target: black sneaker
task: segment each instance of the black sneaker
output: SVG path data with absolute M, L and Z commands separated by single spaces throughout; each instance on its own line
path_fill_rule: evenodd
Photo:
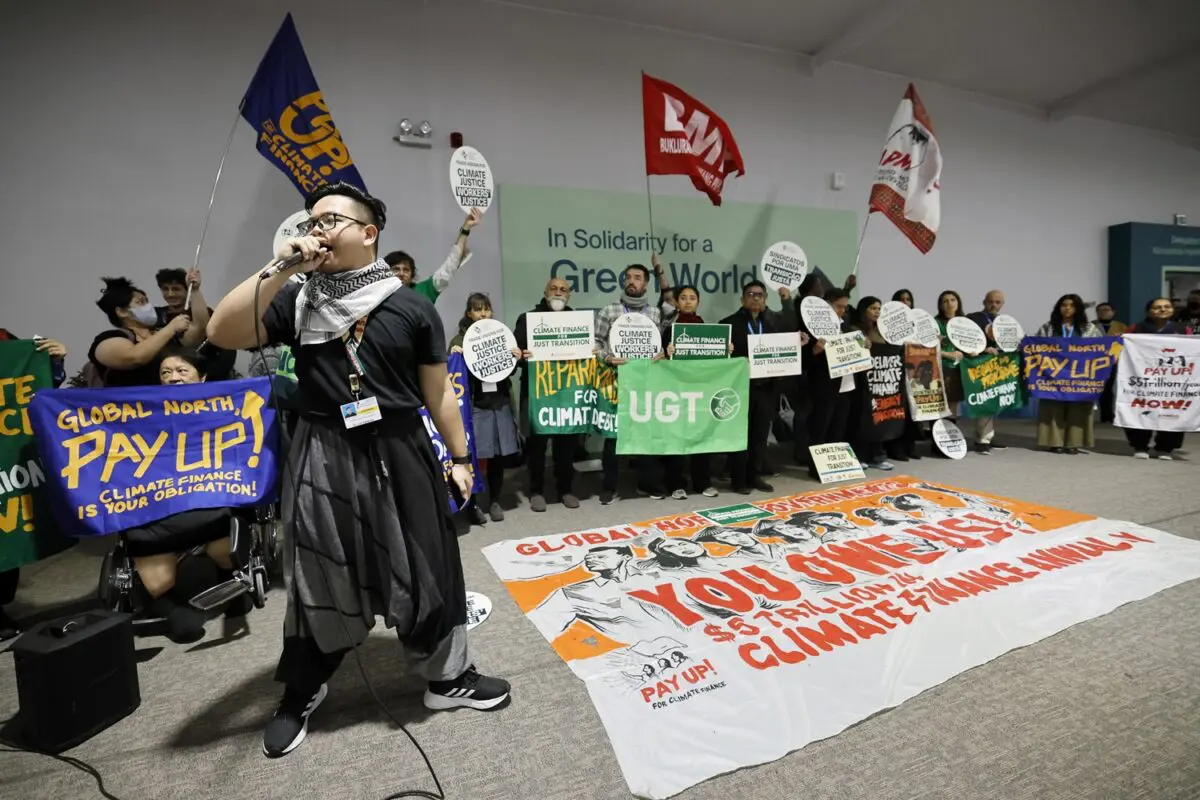
M 0 643 L 16 637 L 21 632 L 18 623 L 14 620 L 0 607 Z
M 482 675 L 472 666 L 455 681 L 430 681 L 423 699 L 425 707 L 431 710 L 446 710 L 463 707 L 479 710 L 489 710 L 497 708 L 509 698 L 510 686 L 505 680 Z
M 973 448 L 974 452 L 985 455 L 990 455 L 993 449 L 991 445 L 984 443 L 976 443 Z
M 775 487 L 758 476 L 751 481 L 751 487 L 756 490 L 764 492 L 773 492 Z
M 291 752 L 303 742 L 306 736 L 309 717 L 327 696 L 327 685 L 323 683 L 315 693 L 309 693 L 287 687 L 275 715 L 264 731 L 263 754 L 270 758 L 279 758 Z
M 615 498 L 615 492 L 611 490 L 603 490 L 598 498 L 601 505 L 608 505 L 614 502 Z
M 470 509 L 469 514 L 471 524 L 476 525 L 486 525 L 489 520 L 487 515 L 478 505 L 473 503 Z
M 1008 449 L 1007 445 L 994 441 L 990 443 L 990 448 L 993 450 L 1006 450 Z

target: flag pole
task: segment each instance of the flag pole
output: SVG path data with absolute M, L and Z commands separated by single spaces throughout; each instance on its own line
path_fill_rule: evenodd
M 193 266 L 198 268 L 200 263 L 200 256 L 212 213 L 216 193 L 226 160 L 231 148 L 233 138 L 245 101 L 244 97 L 239 105 L 227 137 L 224 150 L 217 170 L 204 220 L 201 236 L 196 249 Z M 185 302 L 185 308 L 190 307 L 192 285 L 188 284 L 188 297 Z
M 861 253 L 863 246 L 868 225 L 871 218 L 871 211 L 868 209 L 858 244 L 854 266 L 851 274 L 857 276 L 861 257 Z
M 654 233 L 654 228 L 652 206 L 651 194 L 649 178 L 649 174 L 646 175 L 646 186 L 648 210 L 650 234 L 652 247 L 653 247 Z

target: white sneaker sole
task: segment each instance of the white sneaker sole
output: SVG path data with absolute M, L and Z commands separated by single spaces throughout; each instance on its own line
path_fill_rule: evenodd
M 313 702 L 312 706 L 305 717 L 300 731 L 296 738 L 284 749 L 277 755 L 273 755 L 267 751 L 265 742 L 263 746 L 263 754 L 269 758 L 278 758 L 286 755 L 295 750 L 306 739 L 308 723 L 311 716 L 322 703 L 328 693 L 328 689 L 326 684 L 322 684 L 321 688 Z
M 423 701 L 426 708 L 432 710 L 449 710 L 457 708 L 471 708 L 477 710 L 489 710 L 501 704 L 509 697 L 508 692 L 498 697 L 486 700 L 479 700 L 463 697 L 448 697 L 432 692 L 427 689 L 424 695 Z

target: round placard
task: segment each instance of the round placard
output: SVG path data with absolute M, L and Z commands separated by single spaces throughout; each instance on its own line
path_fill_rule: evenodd
M 882 306 L 877 325 L 880 332 L 886 342 L 893 345 L 900 345 L 912 340 L 915 333 L 915 325 L 908 306 L 898 301 L 889 301 Z
M 484 382 L 497 383 L 511 375 L 517 365 L 517 358 L 511 351 L 518 346 L 513 332 L 502 322 L 495 319 L 482 319 L 473 323 L 464 334 L 462 347 L 465 362 L 470 373 L 479 380 Z
M 947 335 L 952 345 L 958 350 L 971 356 L 975 356 L 982 352 L 987 346 L 987 337 L 977 323 L 967 317 L 954 317 L 947 322 Z
M 804 297 L 801 303 L 801 317 L 809 333 L 813 338 L 822 339 L 828 339 L 841 333 L 841 322 L 832 306 L 823 299 L 815 296 Z
M 310 218 L 309 212 L 301 210 L 288 216 L 281 224 L 276 231 L 273 242 L 272 257 L 279 252 L 285 241 L 289 238 L 296 238 L 300 236 L 296 226 Z
M 917 308 L 909 310 L 915 327 L 911 341 L 926 347 L 935 347 L 940 343 L 941 337 L 935 318 L 925 310 Z
M 933 441 L 940 451 L 949 458 L 957 460 L 964 458 L 967 453 L 967 442 L 961 430 L 953 423 L 945 419 L 937 419 L 932 426 Z
M 1001 350 L 1005 352 L 1013 352 L 1019 350 L 1025 334 L 1021 325 L 1015 318 L 1008 315 L 999 315 L 993 321 L 991 328 L 991 336 Z
M 772 245 L 763 255 L 761 261 L 761 279 L 769 289 L 776 291 L 780 288 L 797 289 L 807 275 L 808 263 L 804 250 L 791 241 L 781 241 Z
M 467 605 L 467 630 L 471 630 L 484 622 L 491 615 L 493 606 L 491 600 L 486 596 L 477 592 L 467 591 L 466 595 Z
M 661 336 L 657 326 L 646 314 L 634 313 L 627 313 L 620 316 L 612 323 L 609 334 L 609 348 L 613 355 L 626 360 L 637 359 L 651 359 L 662 350 Z
M 452 154 L 449 171 L 450 184 L 457 203 L 464 212 L 469 212 L 473 207 L 485 212 L 490 206 L 495 193 L 492 173 L 486 160 L 477 150 L 469 146 L 463 146 Z

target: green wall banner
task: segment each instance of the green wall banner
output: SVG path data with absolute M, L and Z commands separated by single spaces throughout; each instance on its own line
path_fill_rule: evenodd
M 810 272 L 818 270 L 839 287 L 853 267 L 857 242 L 857 214 L 851 211 L 753 203 L 727 202 L 715 208 L 704 197 L 654 196 L 653 201 L 655 228 L 651 236 L 644 193 L 532 187 L 504 183 L 499 190 L 504 315 L 509 325 L 542 297 L 545 284 L 552 277 L 565 278 L 571 290 L 570 306 L 577 309 L 598 308 L 619 298 L 619 273 L 630 263 L 650 264 L 651 250 L 659 254 L 672 286 L 691 284 L 701 292 L 700 313 L 709 319 L 719 319 L 737 310 L 742 285 L 759 275 L 758 264 L 766 248 L 783 239 L 797 243 L 806 253 Z

